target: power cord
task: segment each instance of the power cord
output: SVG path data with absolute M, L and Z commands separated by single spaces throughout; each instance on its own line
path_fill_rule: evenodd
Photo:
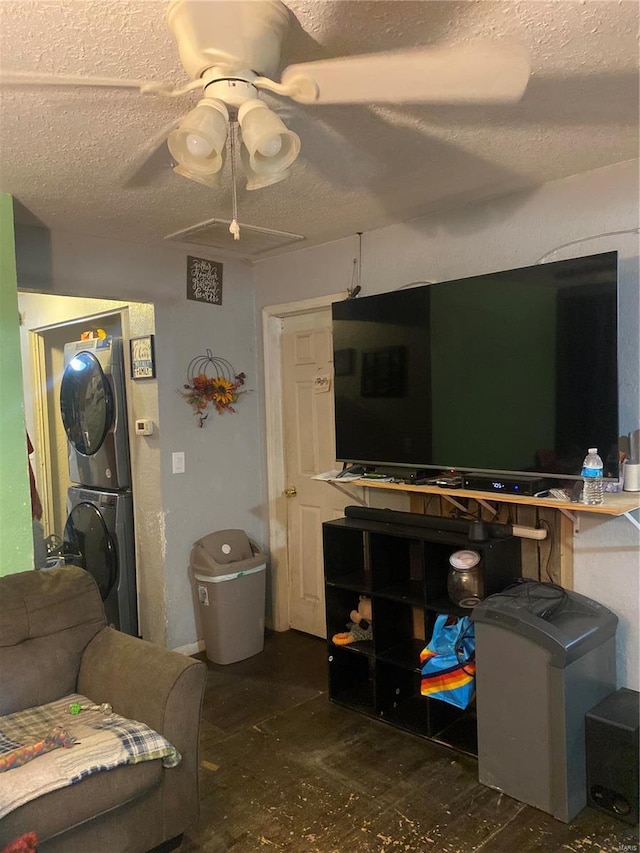
M 614 230 L 573 240 L 553 248 L 538 258 L 532 265 L 537 265 L 542 263 L 554 253 L 578 244 L 601 238 L 626 235 L 627 234 L 640 234 L 640 228 L 635 227 L 626 229 Z M 438 283 L 432 280 L 416 280 L 400 286 L 395 290 L 400 290 L 420 285 L 433 284 Z
M 616 230 L 590 236 L 573 240 L 556 247 L 542 255 L 533 265 L 537 265 L 543 262 L 551 255 L 563 249 L 568 248 L 574 245 L 592 240 L 606 237 L 619 236 L 627 234 L 636 234 L 640 233 L 640 229 L 636 227 L 628 229 Z
M 541 580 L 544 575 L 552 583 L 556 583 L 556 579 L 552 575 L 550 570 L 551 558 L 553 551 L 554 545 L 553 528 L 546 519 L 538 519 L 538 526 L 547 531 L 547 540 L 537 540 L 539 564 L 539 576 Z M 548 551 L 546 557 L 546 561 L 543 569 L 543 555 L 542 557 L 543 543 L 548 541 Z
M 429 285 L 437 283 L 431 280 L 418 280 L 416 281 L 410 282 L 399 287 L 395 290 L 400 290 L 420 285 Z
M 507 587 L 502 592 L 492 595 L 491 599 L 506 598 L 518 599 L 525 602 L 525 610 L 545 620 L 564 608 L 569 599 L 566 590 L 554 582 L 535 581 L 528 578 L 520 578 L 514 583 Z M 521 590 L 526 589 L 525 596 L 515 590 Z
M 356 298 L 361 291 L 362 246 L 362 232 L 357 232 L 358 240 L 358 256 L 353 261 L 351 285 L 347 290 L 348 298 L 351 299 Z

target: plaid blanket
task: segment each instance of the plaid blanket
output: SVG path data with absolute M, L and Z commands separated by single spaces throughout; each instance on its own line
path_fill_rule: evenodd
M 115 713 L 107 715 L 100 711 L 83 710 L 76 716 L 69 714 L 69 706 L 76 701 L 84 708 L 94 705 L 92 700 L 78 694 L 72 694 L 57 701 L 0 718 L 0 757 L 15 754 L 17 750 L 30 747 L 46 739 L 53 729 L 62 727 L 74 745 L 66 748 L 58 748 L 0 774 L 0 818 L 32 799 L 54 790 L 74 784 L 97 772 L 148 760 L 161 759 L 164 767 L 174 767 L 182 760 L 179 751 L 162 736 L 141 722 L 127 719 Z

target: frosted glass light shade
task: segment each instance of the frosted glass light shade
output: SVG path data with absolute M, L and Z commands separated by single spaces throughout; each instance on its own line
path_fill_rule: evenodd
M 173 168 L 173 172 L 176 174 L 212 188 L 217 188 L 221 187 L 223 166 L 226 158 L 226 148 L 222 154 L 222 167 L 217 171 L 212 173 L 194 172 L 178 164 Z
M 238 119 L 241 129 L 243 142 L 248 152 L 250 167 L 256 175 L 279 174 L 294 162 L 300 151 L 300 139 L 295 133 L 287 129 L 281 119 L 262 102 L 252 98 L 241 105 L 238 112 Z
M 246 190 L 254 190 L 270 186 L 287 178 L 290 174 L 288 169 L 284 169 L 278 172 L 274 172 L 258 173 L 254 171 L 250 163 L 250 156 L 248 151 L 243 144 L 240 151 L 241 160 L 247 181 L 246 186 Z
M 205 98 L 181 120 L 179 126 L 169 135 L 167 142 L 170 152 L 183 170 L 180 174 L 188 173 L 204 175 L 210 175 L 219 171 L 222 167 L 228 127 L 228 110 L 222 101 Z

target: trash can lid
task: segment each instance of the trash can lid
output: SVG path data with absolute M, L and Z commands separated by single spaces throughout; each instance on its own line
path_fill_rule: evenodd
M 253 557 L 253 552 L 249 538 L 244 530 L 238 529 L 227 529 L 213 532 L 198 540 L 194 543 L 194 547 L 199 546 L 219 563 L 224 564 Z
M 516 584 L 483 600 L 473 609 L 471 617 L 474 622 L 497 625 L 509 632 L 523 636 L 551 652 L 551 666 L 563 668 L 615 635 L 618 619 L 614 613 L 599 603 L 585 596 L 552 584 L 529 581 Z
M 215 576 L 249 569 L 257 566 L 264 562 L 265 556 L 258 546 L 251 543 L 245 531 L 236 529 L 228 529 L 214 532 L 196 541 L 192 546 L 190 558 L 190 567 L 192 571 L 210 576 Z

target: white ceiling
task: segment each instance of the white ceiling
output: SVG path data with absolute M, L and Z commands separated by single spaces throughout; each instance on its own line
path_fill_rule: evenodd
M 288 181 L 248 193 L 241 180 L 238 193 L 239 222 L 303 235 L 306 241 L 278 251 L 327 241 L 638 156 L 638 3 L 634 0 L 552 0 L 498 0 L 372 0 L 288 0 L 293 22 L 283 47 L 282 65 L 313 59 L 425 45 L 471 43 L 479 37 L 521 42 L 531 50 L 533 74 L 522 101 L 510 106 L 302 106 L 275 96 L 264 97 L 301 138 L 303 149 Z M 173 174 L 164 144 L 140 172 L 140 166 L 168 126 L 198 101 L 198 93 L 172 100 L 112 90 L 4 87 L 0 93 L 0 190 L 10 193 L 46 227 L 150 243 L 206 219 L 231 219 L 231 197 L 228 160 L 221 190 L 209 189 Z M 166 3 L 159 0 L 0 0 L 0 68 L 4 69 L 188 82 L 164 22 Z M 229 236 L 227 249 L 243 255 L 243 240 L 234 245 Z

